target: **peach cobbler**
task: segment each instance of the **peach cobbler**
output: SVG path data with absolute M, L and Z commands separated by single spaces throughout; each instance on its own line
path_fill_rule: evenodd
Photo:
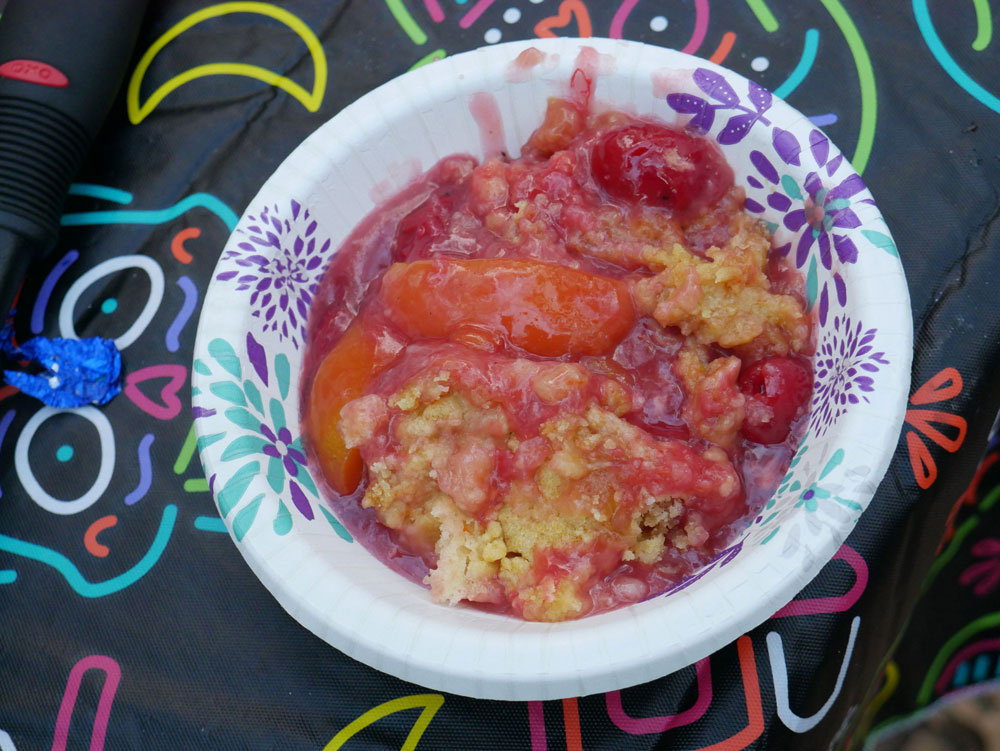
M 801 435 L 812 384 L 810 319 L 805 311 L 800 279 L 772 254 L 768 228 L 744 210 L 744 195 L 717 146 L 705 137 L 615 112 L 596 113 L 568 99 L 551 99 L 543 123 L 516 158 L 448 156 L 366 218 L 334 257 L 314 300 L 303 389 L 304 423 L 312 462 L 321 469 L 338 516 L 369 549 L 396 570 L 428 585 L 435 601 L 466 602 L 542 622 L 570 619 L 647 599 L 681 580 L 728 543 L 777 487 Z

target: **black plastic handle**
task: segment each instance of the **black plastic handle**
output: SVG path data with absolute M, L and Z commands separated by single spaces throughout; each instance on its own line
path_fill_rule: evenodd
M 145 0 L 10 0 L 0 18 L 0 312 L 2 318 L 29 261 L 51 249 L 58 235 L 59 219 L 68 189 L 120 88 L 147 4 Z

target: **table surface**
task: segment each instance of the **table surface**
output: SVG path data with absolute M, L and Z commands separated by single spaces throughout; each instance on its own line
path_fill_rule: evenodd
M 106 406 L 59 413 L 0 385 L 0 749 L 392 749 L 405 748 L 642 749 L 847 748 L 950 695 L 988 684 L 1000 675 L 1000 518 L 1000 446 L 989 435 L 1000 401 L 1000 295 L 1000 40 L 992 37 L 997 0 L 803 0 L 464 0 L 362 0 L 211 3 L 205 0 L 151 2 L 132 65 L 165 34 L 175 36 L 120 96 L 67 202 L 60 239 L 50 267 L 28 276 L 17 321 L 19 337 L 60 335 L 63 316 L 79 336 L 131 337 L 124 351 L 126 391 Z M 190 405 L 190 365 L 201 300 L 228 233 L 263 181 L 301 140 L 358 96 L 412 67 L 488 43 L 547 35 L 618 36 L 684 50 L 721 63 L 777 92 L 831 135 L 869 185 L 896 239 L 911 289 L 916 338 L 911 407 L 890 471 L 848 543 L 788 609 L 709 658 L 655 682 L 606 694 L 547 702 L 487 702 L 434 693 L 371 670 L 309 634 L 282 610 L 246 566 L 219 519 L 195 452 Z M 260 67 L 278 76 L 219 75 L 226 62 Z M 76 514 L 57 514 L 59 502 L 83 498 Z M 316 84 L 319 58 L 330 72 L 324 86 Z

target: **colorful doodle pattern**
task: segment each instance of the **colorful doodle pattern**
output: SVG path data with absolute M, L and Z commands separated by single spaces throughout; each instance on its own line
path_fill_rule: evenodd
M 106 413 L 55 414 L 0 386 L 0 494 L 5 504 L 0 537 L 0 588 L 17 593 L 45 583 L 55 604 L 79 596 L 110 610 L 128 588 L 144 594 L 164 556 L 198 556 L 197 543 L 180 532 L 220 532 L 226 527 L 209 512 L 209 482 L 199 474 L 193 430 L 185 408 L 193 324 L 213 263 L 201 263 L 236 225 L 239 197 L 194 192 L 154 205 L 118 187 L 78 183 L 62 223 L 65 228 L 158 227 L 169 233 L 166 252 L 154 261 L 152 246 L 102 261 L 87 247 L 98 235 L 81 233 L 79 246 L 65 249 L 25 307 L 32 332 L 73 336 L 106 326 L 122 349 L 135 348 L 137 361 L 127 362 L 127 392 Z M 816 127 L 836 126 L 838 142 L 853 143 L 852 165 L 864 174 L 875 149 L 879 110 L 876 71 L 863 36 L 875 21 L 841 0 L 817 0 L 835 32 L 816 14 L 804 31 L 787 20 L 792 14 L 775 0 L 751 0 L 729 7 L 703 0 L 674 6 L 624 0 L 607 9 L 579 0 L 496 3 L 490 0 L 386 0 L 382 38 L 395 45 L 412 45 L 414 67 L 440 60 L 454 43 L 439 46 L 437 28 L 460 34 L 465 46 L 531 36 L 604 34 L 669 44 L 762 77 L 777 96 L 791 98 L 807 89 L 817 59 L 840 45 L 855 69 L 843 77 L 845 93 L 830 91 L 831 111 L 812 115 Z M 833 721 L 846 728 L 858 705 L 845 706 L 856 642 L 866 634 L 856 614 L 838 646 L 840 664 L 823 700 L 793 710 L 795 652 L 777 623 L 826 613 L 855 613 L 870 576 L 864 558 L 846 545 L 827 569 L 850 568 L 854 583 L 841 594 L 799 598 L 777 612 L 773 621 L 725 650 L 664 681 L 692 686 L 694 704 L 676 704 L 660 715 L 637 716 L 630 701 L 641 689 L 518 707 L 503 735 L 520 732 L 533 750 L 597 748 L 590 723 L 606 719 L 620 746 L 639 736 L 679 738 L 674 732 L 704 721 L 719 727 L 690 748 L 736 751 L 752 747 L 772 724 L 805 737 L 803 748 L 827 746 L 812 735 Z M 242 76 L 284 93 L 321 123 L 331 88 L 321 30 L 274 3 L 225 2 L 166 17 L 165 32 L 148 44 L 128 82 L 127 118 L 141 130 L 147 120 L 169 115 L 180 87 L 210 86 L 209 76 Z M 859 184 L 834 178 L 843 164 L 827 158 L 821 134 L 796 148 L 778 133 L 775 157 L 761 157 L 747 182 L 751 205 L 783 212 L 782 225 L 801 234 L 787 252 L 810 281 L 810 300 L 839 322 L 819 349 L 853 348 L 855 372 L 816 371 L 829 415 L 809 428 L 818 437 L 843 400 L 864 399 L 881 365 L 873 323 L 836 318 L 845 301 L 836 268 L 853 262 L 857 251 L 841 239 Z M 257 468 L 283 497 L 284 512 L 270 521 L 275 533 L 296 523 L 316 523 L 317 506 L 337 529 L 304 474 L 301 445 L 275 401 L 288 377 L 281 362 L 258 344 L 218 341 L 212 361 L 197 363 L 232 400 L 230 423 L 253 430 L 256 440 L 239 444 L 221 434 L 230 461 Z M 116 727 L 129 721 L 120 695 L 148 685 L 123 658 L 104 653 L 104 637 L 80 632 L 81 650 L 52 679 L 64 687 L 46 697 L 47 738 L 15 725 L 20 718 L 5 711 L 0 741 L 2 751 L 51 743 L 52 749 L 117 747 Z M 1000 580 L 997 539 L 985 521 L 999 499 L 995 449 L 948 517 L 938 553 L 923 587 L 947 575 L 978 598 L 989 597 Z M 284 75 L 253 64 L 209 62 L 179 73 L 169 45 L 192 29 L 230 22 L 232 16 L 266 18 L 284 30 L 312 65 L 302 84 L 297 70 Z M 947 367 L 921 386 L 912 397 L 904 441 L 915 484 L 926 491 L 936 484 L 941 455 L 958 452 L 966 436 L 962 375 Z M 910 9 L 927 51 L 967 100 L 984 114 L 1000 113 L 1000 98 L 973 74 L 977 55 L 995 53 L 990 3 L 973 0 L 975 29 L 961 50 L 942 37 L 941 1 L 912 0 Z M 984 658 L 997 651 L 1000 616 L 992 612 L 972 620 L 942 645 L 923 676 L 902 676 L 920 684 L 916 706 L 990 677 Z M 389 698 L 353 719 L 341 715 L 324 749 L 336 751 L 377 723 L 400 748 L 431 744 L 433 723 L 453 701 L 393 685 Z M 753 86 L 746 93 L 714 88 L 708 77 L 699 97 L 671 102 L 706 128 L 725 116 L 727 139 L 739 140 L 752 127 L 767 127 L 767 89 Z M 313 232 L 294 206 L 274 207 L 260 221 L 261 233 L 247 241 L 278 239 L 301 300 L 307 302 L 318 268 L 308 266 Z M 304 312 L 276 287 L 288 270 L 264 267 L 249 257 L 242 284 L 258 286 L 259 311 L 275 336 L 297 338 Z M 883 675 L 853 721 L 857 741 L 899 690 L 901 666 L 887 655 Z M 849 507 L 822 475 L 819 483 L 796 487 L 792 472 L 781 485 L 812 513 Z M 73 499 L 57 498 L 47 490 L 52 471 L 76 467 L 85 455 L 90 472 Z M 759 29 L 771 40 L 798 37 L 799 58 L 782 75 L 759 42 Z M 27 519 L 76 534 L 78 544 L 58 551 L 11 518 L 14 510 Z M 247 532 L 257 520 L 254 504 L 233 487 L 227 495 L 234 530 Z M 815 162 L 815 179 L 799 184 L 785 180 L 781 165 L 797 157 Z M 741 694 L 744 727 L 723 731 L 732 707 L 716 708 L 722 691 Z M 53 430 L 65 431 L 71 420 L 80 421 L 90 444 L 53 441 Z M 235 347 L 254 352 L 252 372 L 233 371 Z M 780 521 L 766 511 L 754 523 L 769 535 Z M 897 254 L 886 234 L 866 237 L 873 247 Z M 93 693 L 91 716 L 82 716 L 83 686 Z M 170 320 L 161 341 L 151 335 L 160 320 Z M 831 282 L 816 283 L 819 266 L 833 273 Z M 601 713 L 580 713 L 582 702 L 601 705 Z M 727 565 L 732 550 L 723 552 L 714 565 Z M 856 460 L 845 454 L 827 459 L 841 463 Z M 807 200 L 813 215 L 791 204 Z M 406 723 L 388 727 L 398 712 Z M 845 748 L 852 733 L 839 735 Z

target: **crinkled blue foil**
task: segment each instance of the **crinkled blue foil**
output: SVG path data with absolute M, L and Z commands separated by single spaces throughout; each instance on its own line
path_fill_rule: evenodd
M 112 340 L 97 337 L 82 339 L 71 339 L 36 337 L 19 346 L 13 345 L 11 328 L 9 324 L 0 331 L 0 348 L 8 359 L 15 361 L 28 360 L 26 371 L 4 370 L 4 379 L 12 386 L 52 407 L 61 408 L 78 407 L 93 403 L 100 405 L 107 403 L 121 391 L 121 355 Z

